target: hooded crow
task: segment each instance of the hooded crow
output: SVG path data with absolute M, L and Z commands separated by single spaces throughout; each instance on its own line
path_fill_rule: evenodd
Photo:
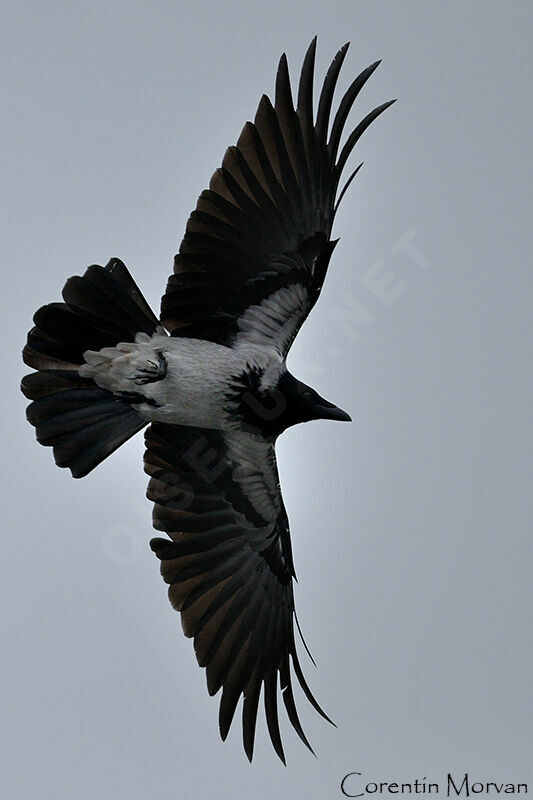
M 336 209 L 358 169 L 339 188 L 347 159 L 363 132 L 391 103 L 383 104 L 364 117 L 340 146 L 347 118 L 357 96 L 379 62 L 370 65 L 351 83 L 330 120 L 335 86 L 349 45 L 339 50 L 324 79 L 315 116 L 312 103 L 316 38 L 306 52 L 294 105 L 285 54 L 279 60 L 274 103 L 263 95 L 253 122 L 246 122 L 236 146 L 230 147 L 191 215 L 162 300 L 160 319 L 154 315 L 125 265 L 115 257 L 104 267 L 94 265 L 64 284 L 63 300 L 38 309 L 22 357 L 34 371 L 23 379 L 22 390 L 31 401 L 26 413 L 40 443 L 52 447 L 57 466 L 69 468 L 76 479 L 86 475 L 130 437 L 147 426 L 144 466 L 150 477 L 147 494 L 154 504 L 153 525 L 167 536 L 151 540 L 173 607 L 180 612 L 185 635 L 193 638 L 198 664 L 206 668 L 208 692 L 213 695 L 222 689 L 219 713 L 220 735 L 226 739 L 241 694 L 244 750 L 251 761 L 261 690 L 269 734 L 276 753 L 285 762 L 278 720 L 280 690 L 289 720 L 307 747 L 311 748 L 299 721 L 293 694 L 294 677 L 315 710 L 327 720 L 305 680 L 296 650 L 293 582 L 295 577 L 288 521 L 280 489 L 275 453 L 276 438 L 289 426 L 315 419 L 349 421 L 351 417 L 287 371 L 286 357 L 297 332 L 318 299 L 336 241 L 330 238 Z

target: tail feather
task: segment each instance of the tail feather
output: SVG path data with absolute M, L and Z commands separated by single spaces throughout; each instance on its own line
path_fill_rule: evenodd
M 74 358 L 77 364 L 83 363 L 83 354 L 87 349 L 98 350 L 109 344 L 109 338 L 113 332 L 110 325 L 107 329 L 98 328 L 64 303 L 56 302 L 42 307 L 34 314 L 34 321 L 37 329 L 44 332 L 58 342 L 63 342 L 69 346 L 69 358 Z
M 120 337 L 117 341 L 131 340 L 123 338 L 132 331 L 152 334 L 159 323 L 123 264 L 114 259 L 112 269 L 106 274 L 111 280 L 101 281 L 101 267 L 93 266 L 88 268 L 83 278 L 76 275 L 67 281 L 63 290 L 63 298 L 70 308 L 97 328 L 109 332 L 113 332 Z M 125 304 L 125 294 L 130 302 Z M 119 280 L 124 282 L 116 285 Z
M 77 276 L 68 280 L 63 291 L 64 303 L 51 303 L 38 310 L 34 316 L 35 327 L 30 331 L 27 344 L 23 352 L 24 363 L 36 369 L 70 369 L 83 363 L 83 353 L 87 350 L 98 350 L 105 346 L 113 346 L 122 341 L 134 341 L 137 333 L 141 331 L 153 335 L 159 323 L 124 264 L 117 258 L 111 260 L 105 268 L 95 265 L 88 268 L 83 277 Z
M 32 401 L 27 410 L 27 418 L 36 429 L 37 440 L 43 445 L 52 446 L 57 465 L 70 468 L 74 477 L 83 477 L 147 424 L 126 399 L 97 386 L 92 379 L 80 376 L 78 369 L 84 362 L 84 352 L 114 346 L 120 342 L 133 342 L 138 333 L 154 334 L 158 326 L 157 320 L 124 264 L 113 258 L 106 267 L 90 266 L 84 276 L 69 278 L 63 291 L 64 303 L 52 303 L 38 310 L 34 318 L 35 327 L 30 331 L 23 355 L 25 363 L 38 371 L 26 376 L 22 382 L 22 392 Z

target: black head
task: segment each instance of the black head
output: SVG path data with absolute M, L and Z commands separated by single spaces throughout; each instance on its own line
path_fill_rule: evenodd
M 238 396 L 238 413 L 245 427 L 252 431 L 259 431 L 265 435 L 277 436 L 289 427 L 298 423 L 321 419 L 327 419 L 341 421 L 351 421 L 351 417 L 345 412 L 323 398 L 313 389 L 285 371 L 281 375 L 277 385 L 265 390 L 260 390 L 260 374 L 249 374 Z

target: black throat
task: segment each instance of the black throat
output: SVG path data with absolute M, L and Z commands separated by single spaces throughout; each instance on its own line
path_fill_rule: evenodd
M 274 438 L 288 428 L 298 423 L 320 418 L 320 414 L 316 412 L 317 400 L 322 400 L 315 391 L 286 371 L 281 374 L 277 384 L 266 389 L 260 389 L 262 372 L 253 369 L 240 375 L 232 381 L 232 389 L 227 399 L 232 400 L 231 413 L 236 414 L 245 430 Z

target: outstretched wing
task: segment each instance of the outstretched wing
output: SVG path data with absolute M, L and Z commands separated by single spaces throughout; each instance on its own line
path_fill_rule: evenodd
M 338 52 L 327 73 L 320 95 L 316 120 L 313 113 L 313 83 L 316 37 L 306 53 L 300 77 L 296 109 L 293 104 L 286 57 L 282 55 L 277 74 L 274 106 L 266 95 L 261 98 L 254 123 L 247 122 L 235 147 L 230 147 L 189 219 L 161 307 L 162 322 L 173 335 L 205 339 L 232 346 L 252 343 L 272 345 L 285 357 L 298 330 L 319 296 L 335 242 L 329 239 L 337 206 L 357 169 L 339 193 L 340 179 L 353 147 L 371 122 L 394 101 L 383 104 L 367 115 L 350 134 L 341 148 L 341 138 L 350 109 L 360 91 L 379 63 L 367 67 L 352 83 L 341 100 L 330 127 L 333 95 L 348 44 Z
M 151 476 L 147 495 L 155 503 L 153 520 L 155 529 L 165 531 L 171 539 L 155 538 L 150 545 L 161 561 L 162 576 L 169 586 L 169 598 L 174 608 L 180 611 L 185 636 L 192 637 L 199 665 L 206 668 L 208 692 L 212 695 L 222 689 L 219 716 L 221 738 L 226 739 L 240 696 L 244 695 L 242 718 L 244 747 L 248 758 L 252 759 L 259 698 L 263 686 L 265 712 L 269 733 L 277 754 L 284 761 L 278 718 L 278 688 L 281 692 L 289 719 L 304 743 L 311 749 L 298 718 L 292 690 L 293 672 L 314 709 L 327 719 L 312 694 L 302 673 L 295 646 L 293 584 L 294 575 L 288 521 L 281 496 L 273 445 L 259 437 L 240 432 L 234 433 L 153 423 L 146 433 L 145 471 Z

